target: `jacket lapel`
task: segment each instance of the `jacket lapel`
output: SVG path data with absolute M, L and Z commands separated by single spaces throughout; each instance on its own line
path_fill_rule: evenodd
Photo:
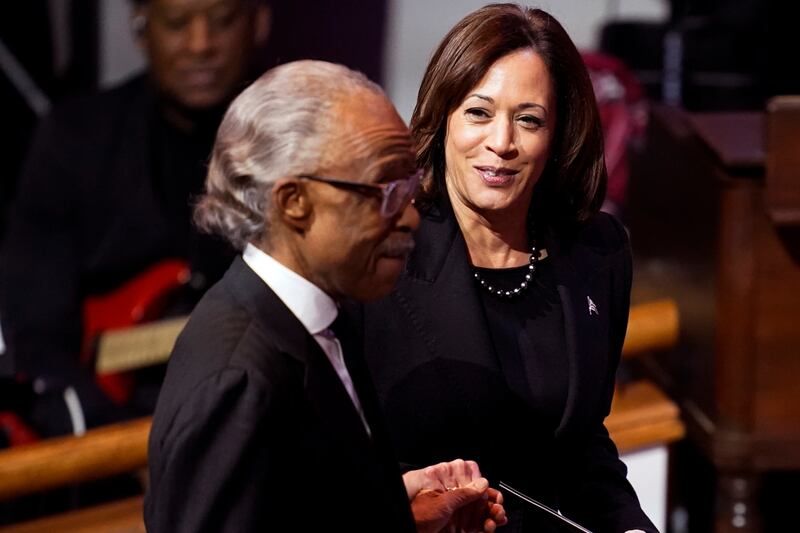
M 609 324 L 609 316 L 607 303 L 609 299 L 608 288 L 597 284 L 604 276 L 598 276 L 604 268 L 602 258 L 591 249 L 578 243 L 559 244 L 564 240 L 555 240 L 550 232 L 546 240 L 549 257 L 553 259 L 557 280 L 557 286 L 563 309 L 566 345 L 569 373 L 567 398 L 564 412 L 556 432 L 556 436 L 561 436 L 577 422 L 591 417 L 594 406 L 581 401 L 583 397 L 598 398 L 604 381 L 606 368 Z M 590 301 L 594 308 L 590 310 Z
M 352 455 L 361 463 L 370 444 L 368 436 L 354 405 L 324 351 L 299 321 L 267 285 L 253 272 L 240 256 L 235 259 L 228 273 L 236 278 L 233 284 L 237 297 L 265 331 L 281 352 L 301 363 L 304 368 L 304 386 L 309 403 L 329 435 L 340 443 L 344 452 Z
M 393 297 L 413 321 L 417 322 L 432 357 L 442 357 L 488 368 L 496 371 L 500 370 L 486 323 L 486 319 L 477 285 L 474 281 L 465 242 L 450 207 L 447 203 L 426 216 L 422 223 L 428 227 L 419 232 L 415 248 L 407 263 L 406 274 L 400 281 L 413 296 L 408 299 L 402 297 L 403 291 L 394 291 Z
M 387 494 L 395 494 L 395 499 L 399 502 L 404 502 L 406 498 L 405 488 L 399 475 L 399 467 L 378 401 L 378 398 L 361 349 L 363 345 L 363 331 L 358 331 L 355 327 L 352 312 L 357 312 L 356 307 L 343 307 L 339 309 L 348 320 L 348 334 L 342 342 L 346 364 L 371 432 L 372 451 L 375 459 L 375 463 L 379 465 L 382 477 L 379 481 L 381 485 L 387 487 Z M 399 512 L 406 514 L 407 510 L 404 506 Z
M 423 219 L 426 228 L 418 234 L 417 244 L 406 266 L 406 272 L 400 282 L 405 287 L 393 293 L 392 297 L 423 336 L 431 358 L 443 357 L 481 366 L 488 370 L 501 373 L 477 287 L 473 280 L 464 240 L 449 204 L 444 203 L 433 208 Z M 582 397 L 600 397 L 607 367 L 609 328 L 609 289 L 600 282 L 606 277 L 599 275 L 605 266 L 603 259 L 591 247 L 562 238 L 556 239 L 553 230 L 547 229 L 541 243 L 548 251 L 548 259 L 554 262 L 559 295 L 562 301 L 569 374 L 566 404 L 556 434 L 561 435 L 577 421 L 592 417 L 594 406 L 581 401 Z M 458 380 L 450 381 L 447 376 L 440 376 L 440 381 L 451 387 L 458 387 Z M 596 312 L 589 310 L 589 298 L 596 307 Z M 461 397 L 467 399 L 472 396 L 462 389 Z M 403 293 L 411 293 L 411 298 L 403 298 Z M 429 313 L 428 309 L 436 309 L 437 313 Z
M 347 332 L 339 339 L 342 346 L 345 363 L 351 378 L 365 417 L 370 428 L 372 441 L 377 444 L 379 439 L 383 422 L 375 391 L 364 358 L 362 349 L 363 343 L 360 332 L 355 329 L 353 317 L 354 308 L 342 306 L 339 311 L 345 319 Z
M 427 212 L 421 221 L 425 228 L 418 232 L 415 247 L 407 263 L 405 272 L 391 298 L 423 341 L 426 349 L 424 354 L 416 354 L 414 358 L 396 360 L 396 372 L 401 375 L 424 365 L 439 389 L 448 391 L 447 401 L 457 404 L 466 412 L 484 407 L 473 403 L 479 402 L 479 397 L 464 380 L 452 375 L 453 369 L 458 368 L 469 374 L 487 374 L 498 376 L 502 374 L 488 329 L 482 303 L 472 274 L 464 240 L 448 203 Z M 424 358 L 432 364 L 425 364 Z
M 253 317 L 257 327 L 263 328 L 266 337 L 282 353 L 298 362 L 303 372 L 305 396 L 315 417 L 299 421 L 303 424 L 319 423 L 322 427 L 323 440 L 316 444 L 328 456 L 332 447 L 337 451 L 333 454 L 354 473 L 351 482 L 373 488 L 366 501 L 379 506 L 393 530 L 413 530 L 413 523 L 407 503 L 405 490 L 398 472 L 398 466 L 386 437 L 382 437 L 380 441 L 370 440 L 353 403 L 323 350 L 300 322 L 266 284 L 246 265 L 241 256 L 237 256 L 225 277 L 236 298 Z M 364 381 L 366 373 L 356 364 L 352 377 L 371 427 L 382 431 L 380 416 L 377 412 L 377 403 L 369 383 Z M 354 362 L 359 355 L 351 356 Z

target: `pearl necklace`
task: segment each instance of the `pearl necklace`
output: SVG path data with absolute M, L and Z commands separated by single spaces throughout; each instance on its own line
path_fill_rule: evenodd
M 539 253 L 534 243 L 531 248 L 528 267 L 523 280 L 518 286 L 511 290 L 507 290 L 495 287 L 486 282 L 477 270 L 474 271 L 474 277 L 481 287 L 482 287 L 492 294 L 501 297 L 514 297 L 524 292 L 527 288 L 536 270 L 536 265 L 539 259 Z

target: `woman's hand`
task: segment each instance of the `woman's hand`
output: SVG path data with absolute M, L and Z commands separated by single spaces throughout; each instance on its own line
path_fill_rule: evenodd
M 407 472 L 402 476 L 410 502 L 421 490 L 445 491 L 467 485 L 473 481 L 482 477 L 477 462 L 457 459 L 449 462 L 443 462 L 420 469 Z

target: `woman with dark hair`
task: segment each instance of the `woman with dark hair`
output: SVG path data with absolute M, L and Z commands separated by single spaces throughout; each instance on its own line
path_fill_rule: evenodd
M 544 11 L 497 3 L 470 13 L 448 33 L 433 56 L 424 77 L 411 123 L 417 146 L 417 163 L 424 171 L 423 190 L 416 203 L 422 216 L 416 247 L 392 296 L 364 308 L 365 346 L 400 460 L 410 465 L 429 464 L 455 455 L 474 457 L 493 484 L 503 480 L 594 531 L 656 530 L 641 508 L 603 423 L 609 409 L 628 317 L 631 276 L 630 246 L 624 229 L 613 217 L 599 212 L 606 186 L 602 131 L 590 80 L 579 53 L 561 25 Z M 549 531 L 559 527 L 541 511 L 514 506 L 514 498 L 506 498 L 510 531 Z

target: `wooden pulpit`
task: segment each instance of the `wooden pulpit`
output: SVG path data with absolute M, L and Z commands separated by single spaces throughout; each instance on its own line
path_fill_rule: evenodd
M 668 295 L 677 301 L 681 318 L 681 337 L 675 350 L 648 360 L 650 373 L 680 405 L 689 437 L 712 463 L 716 473 L 715 531 L 760 531 L 762 523 L 757 504 L 761 474 L 767 471 L 800 469 L 800 97 L 782 97 L 771 100 L 765 112 L 693 114 L 677 108 L 654 106 L 645 148 L 639 158 L 628 201 L 630 230 L 634 251 L 634 301 Z

